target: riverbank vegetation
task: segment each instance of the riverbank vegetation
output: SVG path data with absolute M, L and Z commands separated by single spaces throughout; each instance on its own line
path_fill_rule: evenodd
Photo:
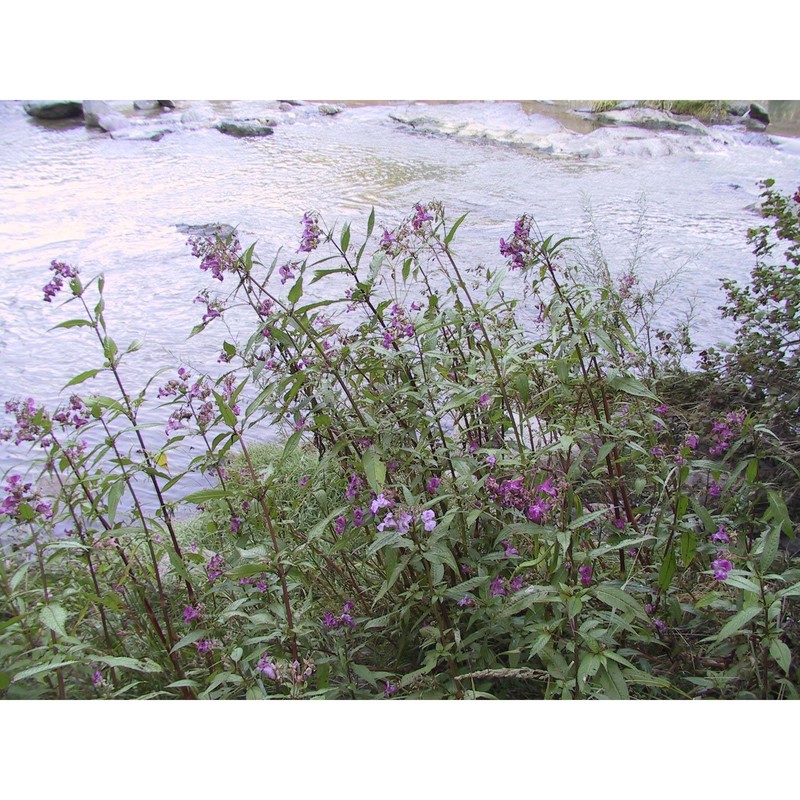
M 98 341 L 99 365 L 75 376 L 61 407 L 47 411 L 31 399 L 8 399 L 8 446 L 30 447 L 38 467 L 5 475 L 1 512 L 5 525 L 0 573 L 0 691 L 6 698 L 797 698 L 800 567 L 793 556 L 798 510 L 798 326 L 800 322 L 800 193 L 789 197 L 763 185 L 763 224 L 749 232 L 756 260 L 750 286 L 725 281 L 722 314 L 738 325 L 730 350 L 702 352 L 698 370 L 684 366 L 693 350 L 690 330 L 657 331 L 651 316 L 653 298 L 634 271 L 587 270 L 565 239 L 547 236 L 524 214 L 501 241 L 496 264 L 464 265 L 457 256 L 457 234 L 466 217 L 450 220 L 439 203 L 420 204 L 396 229 L 376 229 L 374 213 L 360 226 L 330 230 L 308 212 L 296 253 L 263 262 L 234 236 L 190 239 L 194 255 L 220 290 L 197 295 L 202 317 L 194 333 L 223 324 L 227 315 L 251 315 L 248 336 L 228 334 L 210 375 L 185 367 L 157 374 L 142 390 L 127 387 L 124 366 L 138 344 L 118 347 L 103 299 L 104 278 L 85 280 L 74 266 L 53 261 L 44 300 L 66 299 L 64 313 L 53 309 L 59 336 L 79 327 Z M 209 476 L 209 486 L 172 501 L 183 474 L 169 470 L 178 450 L 191 448 L 188 469 Z M 161 403 L 167 428 L 143 423 L 144 409 Z M 110 378 L 115 394 L 92 393 L 93 378 Z M 264 429 L 283 434 L 265 447 Z

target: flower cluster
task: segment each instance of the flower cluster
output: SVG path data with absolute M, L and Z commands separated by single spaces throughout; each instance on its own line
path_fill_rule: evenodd
M 528 262 L 535 254 L 535 244 L 530 237 L 531 219 L 524 215 L 516 220 L 513 234 L 507 243 L 502 237 L 500 241 L 500 254 L 510 260 L 511 269 L 523 269 L 527 266 Z
M 11 517 L 18 521 L 33 519 L 37 514 L 48 520 L 52 518 L 53 512 L 51 504 L 40 500 L 38 493 L 31 491 L 32 483 L 23 483 L 20 475 L 11 475 L 8 479 L 4 488 L 7 494 L 0 506 L 0 513 Z
M 47 431 L 44 424 L 46 417 L 43 409 L 37 408 L 32 397 L 24 401 L 16 400 L 6 402 L 4 407 L 7 414 L 14 414 L 15 422 L 13 427 L 0 430 L 0 441 L 8 441 L 13 437 L 15 445 L 19 446 L 23 442 L 33 442 L 37 440 Z M 42 446 L 47 446 L 50 442 L 42 442 Z
M 238 237 L 232 235 L 226 239 L 216 236 L 190 237 L 187 241 L 187 245 L 192 247 L 192 255 L 201 260 L 200 268 L 205 271 L 210 271 L 213 277 L 220 281 L 224 281 L 224 272 L 234 272 L 238 269 L 241 246 Z
M 351 629 L 355 629 L 356 625 L 350 612 L 354 609 L 354 602 L 348 601 L 342 606 L 342 612 L 338 617 L 329 611 L 325 613 L 322 623 L 325 628 L 335 629 L 347 625 Z
M 207 324 L 212 320 L 221 317 L 225 307 L 223 303 L 217 299 L 211 299 L 208 290 L 203 290 L 194 298 L 194 303 L 206 304 L 206 311 L 202 318 L 203 324 Z
M 223 556 L 218 553 L 211 558 L 206 566 L 206 570 L 208 578 L 209 584 L 212 584 L 223 575 L 225 566 L 225 560 Z
M 502 508 L 514 508 L 524 512 L 527 518 L 536 523 L 542 523 L 553 506 L 552 502 L 547 498 L 555 498 L 559 490 L 554 486 L 552 477 L 549 477 L 533 491 L 529 490 L 524 484 L 524 478 L 520 477 L 513 480 L 498 481 L 491 475 L 486 482 L 486 488 L 489 493 Z
M 321 236 L 321 231 L 316 217 L 306 212 L 301 220 L 304 228 L 301 238 L 300 246 L 297 251 L 299 253 L 310 253 L 318 247 Z
M 400 305 L 395 303 L 392 307 L 389 325 L 385 328 L 382 342 L 382 346 L 386 349 L 390 349 L 394 343 L 406 338 L 414 337 L 415 327 L 408 319 L 405 311 Z
M 508 580 L 498 575 L 491 583 L 489 589 L 489 597 L 500 596 L 506 596 L 510 593 L 516 593 L 525 587 L 524 579 L 520 576 L 516 576 L 510 580 Z M 466 597 L 459 601 L 459 605 L 471 605 L 474 603 L 464 602 Z
M 738 412 L 729 412 L 723 420 L 717 420 L 712 427 L 711 436 L 714 444 L 709 450 L 710 455 L 715 456 L 723 454 L 730 446 L 732 438 L 741 431 L 741 428 L 745 418 L 745 411 Z
M 77 429 L 89 423 L 88 417 L 82 415 L 86 410 L 84 403 L 77 395 L 71 395 L 68 407 L 57 412 L 53 415 L 53 419 L 65 427 L 71 426 Z
M 63 287 L 64 279 L 73 279 L 78 277 L 78 269 L 64 263 L 53 260 L 49 269 L 55 273 L 53 277 L 49 283 L 43 287 L 44 297 L 44 302 L 52 302 L 52 298 L 56 296 Z

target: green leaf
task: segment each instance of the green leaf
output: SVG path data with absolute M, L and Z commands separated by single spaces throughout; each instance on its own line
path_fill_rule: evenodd
M 0 672 L 0 691 L 4 691 L 10 685 L 11 681 L 11 675 L 5 672 Z
M 161 666 L 156 662 L 150 659 L 140 660 L 128 657 L 94 656 L 91 659 L 105 664 L 110 667 L 115 668 L 129 669 L 140 672 L 151 673 L 158 673 L 163 671 Z
M 647 622 L 648 618 L 643 606 L 638 600 L 620 589 L 612 586 L 601 585 L 596 588 L 594 593 L 597 598 L 607 605 L 615 609 L 630 613 L 642 620 Z
M 102 369 L 93 369 L 86 371 L 79 374 L 74 377 L 64 385 L 64 389 L 81 383 L 89 379 L 94 377 L 104 370 Z
M 457 219 L 446 235 L 444 241 L 446 245 L 450 243 L 454 237 L 456 232 L 462 223 L 466 218 L 469 212 L 467 212 Z
M 78 662 L 75 660 L 63 661 L 53 662 L 49 664 L 30 668 L 22 671 L 14 675 L 11 682 L 13 683 L 40 674 L 73 664 Z
M 234 428 L 237 424 L 237 420 L 236 416 L 223 398 L 217 392 L 212 390 L 214 396 L 218 407 L 225 422 L 230 428 Z
M 293 304 L 297 302 L 302 296 L 303 292 L 303 278 L 304 277 L 300 276 L 292 287 L 288 294 L 288 298 L 289 302 Z
M 125 481 L 121 479 L 112 484 L 109 490 L 107 499 L 108 513 L 108 520 L 113 526 L 115 519 L 119 501 L 120 500 L 125 488 Z
M 716 637 L 715 642 L 723 641 L 738 632 L 762 611 L 759 605 L 753 605 L 742 610 L 735 615 L 725 624 Z
M 769 504 L 775 519 L 780 522 L 784 534 L 791 538 L 795 538 L 794 529 L 790 518 L 789 513 L 782 496 L 779 492 L 769 489 L 767 492 Z
M 781 529 L 780 519 L 776 524 L 771 527 L 764 537 L 764 545 L 760 561 L 760 565 L 762 572 L 767 572 L 774 561 L 778 552 Z
M 658 582 L 659 588 L 665 591 L 669 588 L 677 568 L 677 564 L 674 550 L 671 546 L 666 555 L 659 571 Z
M 91 322 L 85 319 L 72 319 L 60 323 L 54 326 L 50 330 L 55 330 L 61 328 L 68 328 L 89 326 L 89 327 L 93 326 Z
M 682 532 L 680 541 L 681 559 L 684 568 L 689 566 L 695 557 L 697 545 L 696 535 L 693 530 L 687 529 Z
M 344 225 L 341 235 L 340 240 L 340 247 L 343 252 L 346 252 L 348 248 L 350 240 L 350 223 Z
M 375 210 L 372 206 L 368 219 L 367 226 L 367 237 L 369 237 L 374 229 L 375 217 Z
M 208 501 L 222 499 L 228 496 L 227 490 L 221 489 L 208 489 L 195 492 L 185 496 L 180 502 L 185 503 L 198 505 Z
M 631 376 L 609 373 L 607 380 L 611 388 L 633 396 L 642 397 L 658 402 L 659 399 L 639 381 Z
M 179 640 L 171 650 L 170 653 L 174 653 L 190 644 L 192 644 L 204 638 L 208 633 L 208 631 L 204 629 L 198 629 L 188 633 Z
M 788 646 L 782 641 L 774 638 L 770 644 L 769 651 L 772 657 L 787 676 L 789 675 L 792 655 Z
M 41 609 L 39 616 L 40 621 L 51 630 L 63 637 L 67 637 L 67 633 L 64 626 L 68 615 L 65 609 L 60 605 L 56 603 L 51 603 Z
M 374 450 L 367 450 L 363 453 L 362 460 L 362 464 L 369 486 L 376 494 L 380 494 L 382 490 L 386 475 L 386 466 L 377 455 Z

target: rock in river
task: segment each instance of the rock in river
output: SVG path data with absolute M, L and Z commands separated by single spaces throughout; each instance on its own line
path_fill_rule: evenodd
M 101 127 L 99 121 L 101 116 L 107 116 L 113 114 L 111 107 L 105 101 L 95 100 L 84 100 L 82 104 L 85 127 Z
M 247 119 L 245 120 L 221 120 L 215 127 L 221 132 L 230 135 L 240 137 L 267 136 L 272 134 L 274 127 L 277 123 L 268 119 Z
M 46 101 L 24 101 L 23 106 L 26 113 L 30 116 L 41 119 L 59 119 L 80 116 L 82 112 L 82 103 L 75 101 L 59 101 L 50 100 Z
M 749 110 L 749 117 L 762 123 L 766 126 L 770 124 L 770 119 L 769 114 L 764 107 L 756 103 L 751 103 Z

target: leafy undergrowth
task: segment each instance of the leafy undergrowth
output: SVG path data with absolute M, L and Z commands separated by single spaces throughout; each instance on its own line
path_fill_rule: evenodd
M 795 698 L 797 690 L 799 568 L 783 546 L 795 536 L 796 418 L 796 393 L 752 382 L 747 372 L 754 346 L 752 326 L 742 325 L 736 351 L 706 358 L 704 371 L 690 374 L 681 365 L 689 338 L 654 332 L 645 311 L 651 299 L 634 273 L 588 275 L 566 241 L 542 237 L 532 219 L 523 215 L 500 247 L 504 265 L 462 267 L 453 245 L 464 216 L 450 225 L 439 203 L 418 205 L 401 225 L 376 235 L 371 213 L 362 242 L 354 244 L 349 224 L 336 233 L 307 213 L 296 258 L 264 264 L 234 236 L 190 240 L 201 266 L 228 294 L 200 293 L 204 314 L 195 334 L 234 312 L 251 314 L 250 337 L 225 340 L 214 377 L 184 367 L 135 393 L 125 387 L 125 361 L 136 345 L 121 350 L 109 335 L 101 277 L 84 284 L 75 267 L 55 261 L 44 298 L 51 302 L 65 287 L 79 314 L 58 326 L 90 328 L 102 353 L 102 365 L 74 377 L 71 392 L 107 372 L 119 390 L 116 397 L 75 393 L 52 414 L 29 400 L 8 401 L 9 426 L 2 438 L 31 447 L 40 473 L 7 476 L 1 512 L 9 523 L 0 568 L 0 689 L 8 698 Z M 170 503 L 166 498 L 184 476 L 167 470 L 169 453 L 191 447 L 188 470 L 209 474 L 212 486 Z M 795 235 L 797 197 L 775 208 L 777 194 L 767 187 L 766 213 L 784 225 L 762 230 L 762 239 Z M 797 275 L 780 265 L 783 316 L 772 320 L 793 332 Z M 163 432 L 141 423 L 142 408 L 161 403 L 168 418 Z M 741 319 L 760 311 L 728 284 L 728 298 Z M 728 386 L 694 399 L 686 387 Z M 284 432 L 279 444 L 256 444 L 276 428 Z M 787 369 L 796 364 L 793 346 L 785 340 Z M 752 391 L 770 403 L 747 402 Z

